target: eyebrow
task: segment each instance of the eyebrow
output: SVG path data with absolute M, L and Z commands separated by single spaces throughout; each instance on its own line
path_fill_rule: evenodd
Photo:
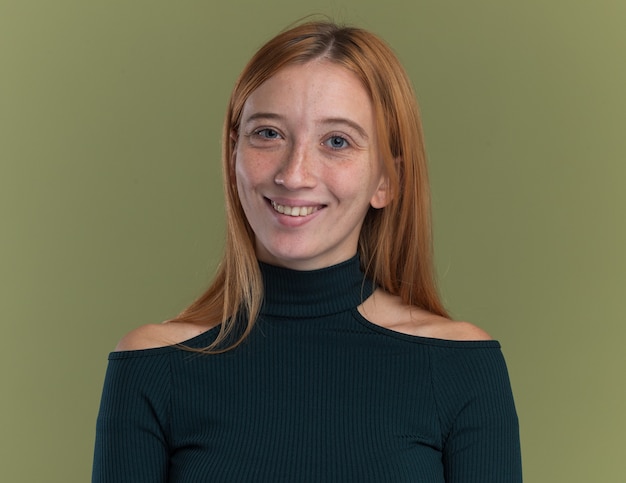
M 276 113 L 266 112 L 259 112 L 251 114 L 251 115 L 242 121 L 242 126 L 247 125 L 253 121 L 260 119 L 275 120 L 282 120 L 284 117 Z
M 259 119 L 282 119 L 282 116 L 278 114 L 269 112 L 258 112 L 251 115 L 246 119 L 245 118 L 245 123 L 249 123 L 251 121 Z
M 337 117 L 332 118 L 326 118 L 321 120 L 318 124 L 343 124 L 347 125 L 357 131 L 364 139 L 368 140 L 369 137 L 366 131 L 357 123 L 349 119 L 345 118 Z
M 358 132 L 364 139 L 368 140 L 369 136 L 365 130 L 357 123 L 349 119 L 341 117 L 331 117 L 322 119 L 316 122 L 318 125 L 325 124 L 345 124 Z M 268 112 L 258 112 L 252 114 L 244 120 L 244 125 L 259 119 L 274 119 L 281 120 L 285 117 L 276 113 Z

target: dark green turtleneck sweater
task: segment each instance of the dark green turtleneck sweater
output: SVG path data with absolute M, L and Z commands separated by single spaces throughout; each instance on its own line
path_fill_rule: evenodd
M 522 481 L 517 418 L 505 364 L 497 341 L 449 341 L 405 335 L 376 326 L 362 317 L 356 308 L 372 291 L 371 283 L 364 283 L 357 257 L 339 265 L 311 272 L 298 272 L 261 264 L 266 292 L 262 313 L 253 331 L 242 345 L 221 355 L 201 355 L 173 347 L 111 353 L 97 425 L 93 483 L 301 482 L 406 482 L 505 483 Z M 216 334 L 215 328 L 185 343 L 192 348 L 209 346 Z

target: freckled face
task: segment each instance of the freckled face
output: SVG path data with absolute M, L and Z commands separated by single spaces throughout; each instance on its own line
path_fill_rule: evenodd
M 368 94 L 356 76 L 341 66 L 325 61 L 318 60 L 283 68 L 254 91 L 244 104 L 239 131 L 235 135 L 237 142 L 233 157 L 234 169 L 239 197 L 248 221 L 254 231 L 256 254 L 261 261 L 298 270 L 313 270 L 342 262 L 356 254 L 360 229 L 369 207 L 381 208 L 387 204 L 386 180 L 377 149 L 373 108 Z

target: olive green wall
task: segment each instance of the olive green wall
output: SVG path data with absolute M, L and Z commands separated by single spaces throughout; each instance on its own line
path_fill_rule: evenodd
M 161 321 L 175 314 L 206 285 L 219 254 L 223 236 L 219 157 L 221 119 L 230 87 L 247 58 L 265 40 L 292 21 L 308 13 L 321 12 L 377 31 L 394 46 L 414 81 L 422 107 L 432 171 L 438 268 L 444 297 L 455 316 L 478 323 L 500 340 L 508 361 L 521 420 L 526 482 L 624 482 L 626 417 L 624 303 L 626 292 L 625 220 L 626 134 L 626 2 L 619 0 L 446 1 L 314 1 L 268 0 L 263 2 L 0 0 L 0 286 L 1 314 L 0 480 L 13 482 L 84 482 L 89 480 L 96 412 L 108 353 L 121 335 L 139 324 Z

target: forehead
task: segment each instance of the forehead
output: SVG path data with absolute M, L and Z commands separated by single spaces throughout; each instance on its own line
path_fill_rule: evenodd
M 350 70 L 342 66 L 327 60 L 315 60 L 300 64 L 291 64 L 279 70 L 251 93 L 244 104 L 243 118 L 259 110 L 275 110 L 286 111 L 291 113 L 312 114 L 318 111 L 323 111 L 330 116 L 334 110 L 343 113 L 350 112 L 357 116 L 372 116 L 372 104 L 369 94 L 359 78 Z

